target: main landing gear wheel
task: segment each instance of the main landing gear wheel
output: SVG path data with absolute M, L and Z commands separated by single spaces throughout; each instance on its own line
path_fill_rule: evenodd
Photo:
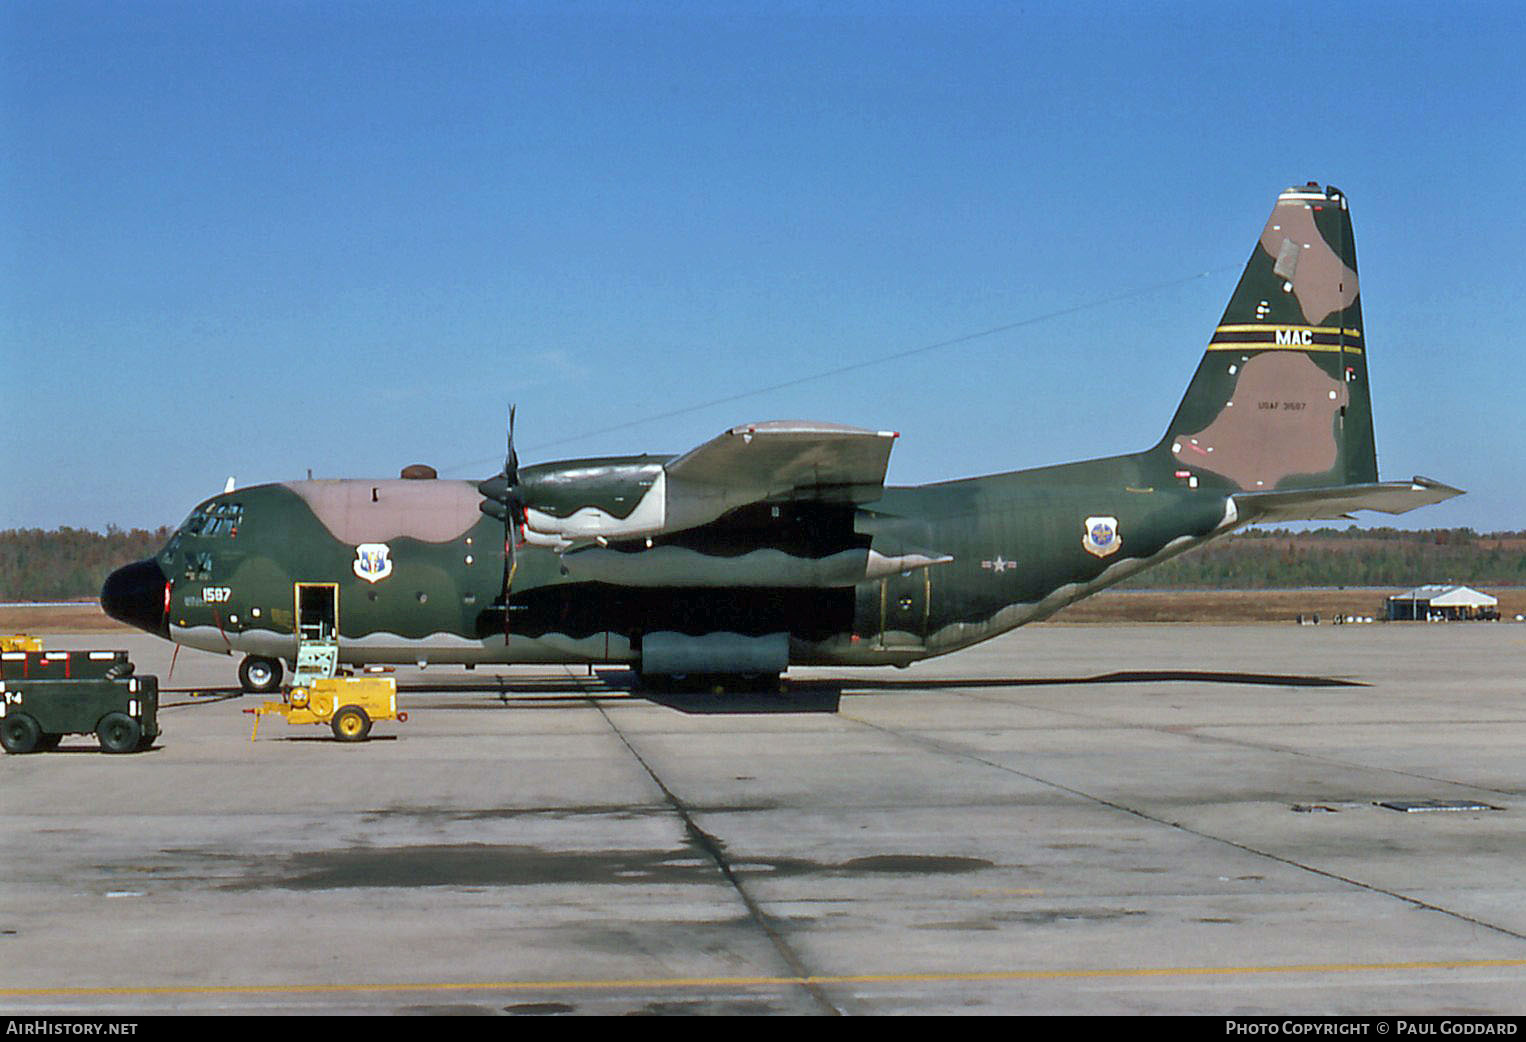
M 238 672 L 241 687 L 245 692 L 261 694 L 273 692 L 279 688 L 283 675 L 283 666 L 279 659 L 254 656 L 248 656 L 241 663 Z
M 355 742 L 364 741 L 370 733 L 372 722 L 367 713 L 359 706 L 347 706 L 340 709 L 331 720 L 331 728 L 336 739 L 347 742 Z

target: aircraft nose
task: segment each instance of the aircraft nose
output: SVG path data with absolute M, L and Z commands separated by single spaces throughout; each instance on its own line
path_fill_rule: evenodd
M 156 562 L 151 559 L 130 564 L 111 573 L 106 580 L 100 593 L 100 603 L 106 614 L 112 618 L 165 638 L 169 637 L 166 607 L 166 578 Z

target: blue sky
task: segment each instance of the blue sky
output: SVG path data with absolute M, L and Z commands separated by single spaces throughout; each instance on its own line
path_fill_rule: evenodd
M 1315 178 L 1346 190 L 1356 226 L 1381 471 L 1389 479 L 1423 473 L 1469 489 L 1467 497 L 1402 518 L 1405 527 L 1526 528 L 1526 432 L 1517 309 L 1526 279 L 1526 14 L 1518 4 L 932 3 L 11 3 L 0 5 L 0 383 L 2 387 L 0 528 L 172 524 L 234 474 L 240 485 L 305 476 L 388 476 L 416 461 L 454 477 L 484 477 L 499 465 L 506 403 L 517 401 L 522 459 L 686 449 L 740 421 L 801 417 L 900 430 L 889 480 L 906 484 L 1135 450 L 1161 436 L 1279 189 Z M 880 363 L 706 408 L 689 407 L 875 359 Z M 893 355 L 1015 322 L 1009 331 L 891 360 Z

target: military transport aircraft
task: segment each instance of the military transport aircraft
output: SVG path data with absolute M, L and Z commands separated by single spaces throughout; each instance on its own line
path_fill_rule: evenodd
M 409 467 L 398 480 L 299 480 L 227 491 L 199 505 L 156 557 L 114 571 L 101 592 L 109 615 L 186 646 L 245 656 L 238 674 L 246 690 L 276 689 L 302 638 L 337 640 L 341 664 L 627 663 L 644 677 L 778 675 L 790 665 L 901 665 L 954 651 L 1041 618 L 1155 564 L 1249 523 L 1342 518 L 1357 508 L 1399 513 L 1461 493 L 1427 478 L 1379 484 L 1353 238 L 1345 195 L 1314 182 L 1282 192 L 1179 407 L 1158 444 L 1133 454 L 913 487 L 883 484 L 895 433 L 812 422 L 780 421 L 736 426 L 685 454 L 582 459 L 518 467 L 511 414 L 504 471 L 483 482 L 438 480 L 428 467 Z

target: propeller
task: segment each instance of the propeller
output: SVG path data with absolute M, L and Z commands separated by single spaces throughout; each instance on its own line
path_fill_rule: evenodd
M 517 548 L 523 541 L 523 527 L 525 523 L 525 505 L 520 486 L 518 457 L 514 445 L 514 435 L 516 407 L 511 404 L 509 408 L 505 462 L 501 473 L 478 484 L 478 490 L 486 498 L 478 507 L 486 514 L 502 521 L 505 527 L 502 591 L 505 643 L 509 638 L 509 600 L 512 583 L 517 566 Z

